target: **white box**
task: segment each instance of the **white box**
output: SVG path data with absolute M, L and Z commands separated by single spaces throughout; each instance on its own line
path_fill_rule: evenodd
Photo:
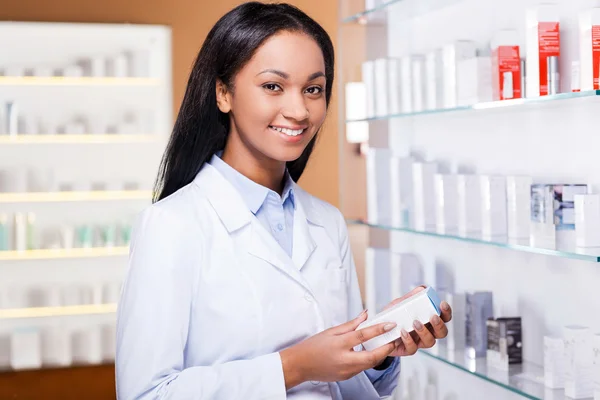
M 34 328 L 26 328 L 13 331 L 11 337 L 11 348 L 10 352 L 11 356 L 11 367 L 16 370 L 25 369 L 38 369 L 42 366 L 40 333 L 38 329 Z
M 369 148 L 367 155 L 367 163 L 366 167 L 367 173 L 367 211 L 369 223 L 374 224 L 380 223 L 389 224 L 391 219 L 390 167 L 390 161 L 391 153 L 389 149 L 375 148 Z
M 491 57 L 475 57 L 457 62 L 457 102 L 458 106 L 467 106 L 480 103 L 493 101 L 492 62 Z
M 457 175 L 450 175 L 436 174 L 434 178 L 435 179 L 436 223 L 436 231 L 440 234 L 456 234 L 458 231 L 458 180 Z
M 412 56 L 405 56 L 400 59 L 400 89 L 401 93 L 400 97 L 401 101 L 401 113 L 409 113 L 413 112 L 413 93 L 412 60 Z
M 390 160 L 390 177 L 391 199 L 391 219 L 392 225 L 396 227 L 405 226 L 409 219 L 413 197 L 413 192 L 412 188 L 413 184 L 412 172 L 412 168 L 414 160 L 412 157 L 397 157 L 393 156 Z
M 458 106 L 457 89 L 457 66 L 458 62 L 467 59 L 474 58 L 476 55 L 476 46 L 474 42 L 468 41 L 459 41 L 445 45 L 442 49 L 443 69 L 443 94 L 444 98 L 443 105 L 446 108 L 454 108 Z
M 366 307 L 372 313 L 380 312 L 383 308 L 393 300 L 391 293 L 391 254 L 389 250 L 376 248 L 366 248 L 365 271 L 365 286 Z
M 507 204 L 508 226 L 508 234 L 509 238 L 522 239 L 529 239 L 530 235 L 531 216 L 531 190 L 532 178 L 527 176 L 509 176 L 507 179 Z
M 547 388 L 556 389 L 560 389 L 564 388 L 565 368 L 565 359 L 564 342 L 563 338 L 559 337 L 544 336 L 543 342 L 544 346 L 544 383 Z
M 594 358 L 593 362 L 594 368 L 593 372 L 594 388 L 594 400 L 600 400 L 600 334 L 595 334 L 593 337 L 593 356 Z
M 425 62 L 425 58 L 422 56 L 416 55 L 412 56 L 412 60 L 413 102 L 412 104 L 413 112 L 421 112 L 425 110 L 425 102 L 426 88 L 425 81 L 426 77 Z
M 575 220 L 576 242 L 577 247 L 600 247 L 600 194 L 583 194 L 574 196 L 575 214 Z
M 71 341 L 71 337 L 70 333 L 67 329 L 59 327 L 49 327 L 42 332 L 42 343 L 41 347 L 42 351 L 42 362 L 44 365 L 59 366 L 66 366 L 71 365 L 72 361 Z
M 417 162 L 413 164 L 413 190 L 414 196 L 413 211 L 414 228 L 418 230 L 423 230 L 434 229 L 436 224 L 435 209 L 435 199 L 434 176 L 437 172 L 437 163 Z
M 391 298 L 394 299 L 401 297 L 422 284 L 424 280 L 423 273 L 423 267 L 417 255 L 410 253 L 391 253 L 391 265 L 390 276 Z
M 92 326 L 73 332 L 72 354 L 74 363 L 91 364 L 97 364 L 101 363 L 103 358 L 102 343 L 101 330 L 99 326 Z
M 458 198 L 457 202 L 458 208 L 458 227 L 459 235 L 465 237 L 477 235 L 481 232 L 482 220 L 480 179 L 478 175 L 457 175 L 457 192 Z
M 527 97 L 535 97 L 549 94 L 548 81 L 548 57 L 553 56 L 560 57 L 560 36 L 559 11 L 557 5 L 553 4 L 543 4 L 536 7 L 531 8 L 526 11 L 526 89 Z
M 491 240 L 498 237 L 502 237 L 507 235 L 507 208 L 506 185 L 506 179 L 501 176 L 484 176 L 481 176 L 482 221 L 482 235 L 484 239 Z
M 375 66 L 373 61 L 366 61 L 362 63 L 362 80 L 365 84 L 366 102 L 366 114 L 367 118 L 375 117 Z
M 442 50 L 438 49 L 427 53 L 425 57 L 425 62 L 426 80 L 425 78 L 426 95 L 425 108 L 428 110 L 435 110 L 443 108 L 443 69 Z
M 446 345 L 449 350 L 462 350 L 465 348 L 466 336 L 466 295 L 463 293 L 451 293 L 447 292 L 441 294 L 442 299 L 446 301 L 452 308 L 452 320 L 445 324 L 448 326 L 448 335 L 446 338 Z
M 374 61 L 375 96 L 375 115 L 379 117 L 383 117 L 388 115 L 388 61 L 384 58 L 379 58 Z
M 565 354 L 565 392 L 566 396 L 575 399 L 579 399 L 588 398 L 593 396 L 593 369 L 592 334 L 589 328 L 580 326 L 568 326 L 564 328 Z
M 345 120 L 361 120 L 367 118 L 366 91 L 366 85 L 362 82 L 348 82 L 345 86 Z M 368 142 L 369 136 L 369 125 L 368 121 L 360 121 L 356 122 L 350 122 L 346 123 L 346 138 L 349 143 L 363 143 Z
M 388 100 L 389 102 L 388 107 L 388 111 L 390 115 L 394 115 L 401 112 L 401 95 L 400 82 L 401 76 L 400 59 L 387 59 L 388 65 L 387 69 L 388 77 Z
M 363 346 L 366 350 L 370 351 L 397 339 L 401 337 L 401 329 L 410 332 L 414 330 L 413 325 L 414 321 L 418 320 L 424 324 L 428 323 L 431 317 L 435 315 L 440 315 L 440 311 L 439 307 L 440 303 L 439 297 L 433 288 L 430 287 L 421 291 L 407 299 L 388 309 L 368 319 L 357 327 L 358 330 L 382 323 L 391 322 L 398 324 L 395 328 L 388 332 L 365 342 Z
M 600 67 L 599 69 L 600 57 L 600 8 L 592 8 L 581 13 L 579 19 L 579 23 L 580 67 L 580 89 L 584 91 L 595 90 L 600 89 L 599 79 Z

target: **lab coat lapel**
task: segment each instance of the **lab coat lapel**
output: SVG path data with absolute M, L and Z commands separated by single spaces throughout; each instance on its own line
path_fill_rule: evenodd
M 301 270 L 317 247 L 315 242 L 311 233 L 311 227 L 305 213 L 302 195 L 298 196 L 296 194 L 296 207 L 294 215 L 293 236 L 293 243 L 292 260 L 298 270 Z

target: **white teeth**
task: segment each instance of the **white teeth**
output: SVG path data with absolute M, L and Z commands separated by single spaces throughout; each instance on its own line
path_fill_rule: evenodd
M 271 128 L 279 132 L 281 132 L 289 136 L 296 136 L 300 134 L 304 131 L 304 129 L 296 130 L 291 130 L 291 129 L 275 127 L 271 126 Z

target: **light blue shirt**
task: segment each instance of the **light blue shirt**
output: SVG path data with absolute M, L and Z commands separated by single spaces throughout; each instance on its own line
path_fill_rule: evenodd
M 292 257 L 293 229 L 293 219 L 295 207 L 292 179 L 286 171 L 284 188 L 281 196 L 274 191 L 251 180 L 230 166 L 221 159 L 222 152 L 219 152 L 210 159 L 209 164 L 213 167 L 230 182 L 242 197 L 249 210 L 254 214 L 267 231 L 271 233 L 275 239 L 289 256 Z
M 221 159 L 222 151 L 212 156 L 209 164 L 213 167 L 231 183 L 242 197 L 249 209 L 261 223 L 274 237 L 291 258 L 292 253 L 293 227 L 293 219 L 295 207 L 292 180 L 286 170 L 285 183 L 282 196 L 272 190 L 253 181 L 236 170 Z M 396 358 L 392 364 L 386 369 L 381 371 L 370 369 L 365 371 L 372 383 L 377 383 L 388 373 L 392 372 L 392 377 L 398 370 L 400 358 Z

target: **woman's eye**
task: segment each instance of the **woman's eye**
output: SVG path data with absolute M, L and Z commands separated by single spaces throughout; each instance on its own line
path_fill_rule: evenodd
M 317 86 L 313 86 L 306 89 L 306 92 L 310 94 L 318 94 L 322 93 L 323 89 L 321 87 Z
M 281 91 L 281 87 L 279 85 L 275 84 L 266 84 L 262 87 L 270 91 Z

